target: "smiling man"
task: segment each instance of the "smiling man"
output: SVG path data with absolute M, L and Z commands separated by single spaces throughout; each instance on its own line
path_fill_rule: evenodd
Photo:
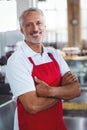
M 6 73 L 14 98 L 16 98 L 17 104 L 16 112 L 15 113 L 15 117 L 14 130 L 66 130 L 66 129 L 62 116 L 62 103 L 61 99 L 68 99 L 68 100 L 76 97 L 80 95 L 80 87 L 78 81 L 76 77 L 70 70 L 70 69 L 63 58 L 62 57 L 55 49 L 51 48 L 47 48 L 43 46 L 43 41 L 44 35 L 46 31 L 45 18 L 42 11 L 36 8 L 31 8 L 23 12 L 19 19 L 20 25 L 20 30 L 24 36 L 24 40 L 20 48 L 12 54 L 12 55 L 8 60 Z

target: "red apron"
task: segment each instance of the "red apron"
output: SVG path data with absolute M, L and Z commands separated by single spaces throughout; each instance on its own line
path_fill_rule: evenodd
M 61 100 L 57 101 L 59 102 L 57 103 L 53 106 L 47 109 L 42 111 L 35 114 L 30 114 L 27 112 L 25 110 L 20 101 L 18 99 L 17 103 L 18 111 L 19 130 L 66 130 L 66 129 L 62 116 L 62 104 Z M 40 65 L 35 65 L 32 59 L 31 60 L 31 56 L 29 59 L 32 64 L 33 64 L 33 68 L 32 75 L 33 77 L 36 76 L 41 80 L 42 80 L 51 86 L 58 86 L 60 83 L 60 78 L 61 78 L 59 66 L 55 59 L 54 59 L 53 55 L 49 53 L 48 55 L 49 55 L 52 60 L 52 62 L 45 63 Z

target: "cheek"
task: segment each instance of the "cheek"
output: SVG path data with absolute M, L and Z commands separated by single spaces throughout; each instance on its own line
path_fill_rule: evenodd
M 30 34 L 31 30 L 28 28 L 27 27 L 24 31 L 25 34 L 28 35 Z
M 43 29 L 43 33 L 44 35 L 46 33 L 46 29 L 43 28 L 42 31 Z
M 43 27 L 44 32 L 46 32 L 46 26 Z
M 45 25 L 41 25 L 37 27 L 41 28 L 39 29 L 46 30 L 46 26 Z

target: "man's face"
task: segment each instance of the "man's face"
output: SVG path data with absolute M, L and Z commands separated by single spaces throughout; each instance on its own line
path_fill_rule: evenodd
M 31 43 L 35 43 L 34 44 L 38 43 L 42 43 L 44 35 L 46 28 L 45 23 L 44 16 L 41 16 L 41 14 L 39 12 L 33 11 L 28 13 L 23 17 L 22 21 L 23 20 L 22 22 L 21 31 L 24 35 L 25 36 L 25 40 Z

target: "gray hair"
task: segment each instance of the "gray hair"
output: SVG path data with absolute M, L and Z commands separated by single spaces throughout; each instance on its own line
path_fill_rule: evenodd
M 39 13 L 43 16 L 44 16 L 44 14 L 42 10 L 37 8 L 30 8 L 28 9 L 23 12 L 22 13 L 20 17 L 19 18 L 19 23 L 21 27 L 22 23 L 22 18 L 27 14 L 33 11 L 35 11 Z

